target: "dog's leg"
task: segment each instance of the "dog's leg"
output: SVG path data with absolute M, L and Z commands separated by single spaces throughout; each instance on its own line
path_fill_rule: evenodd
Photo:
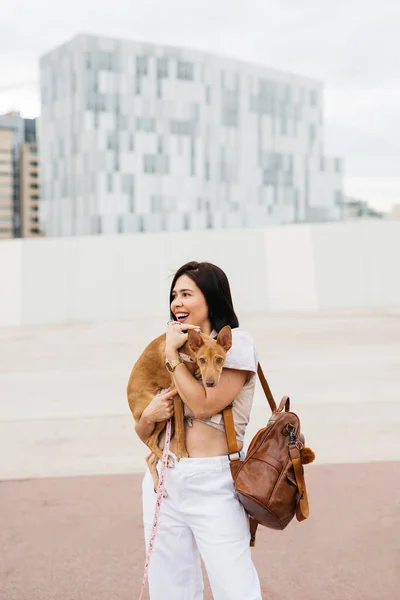
M 159 437 L 166 425 L 166 421 L 156 423 L 155 429 L 150 437 L 146 442 L 146 444 L 150 450 L 154 453 L 159 460 L 162 460 L 163 452 L 159 446 Z
M 147 464 L 153 480 L 154 488 L 155 493 L 158 490 L 159 478 L 157 467 L 158 458 L 155 453 L 151 452 L 149 456 L 146 459 Z
M 177 394 L 174 398 L 174 411 L 175 429 L 176 451 L 177 460 L 179 461 L 182 458 L 188 458 L 189 456 L 186 448 L 185 439 L 184 407 L 184 405 L 182 401 Z

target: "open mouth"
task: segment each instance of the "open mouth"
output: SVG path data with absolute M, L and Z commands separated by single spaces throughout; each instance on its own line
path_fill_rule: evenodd
M 178 311 L 175 315 L 178 321 L 181 322 L 185 322 L 185 321 L 189 315 L 189 313 L 179 312 Z

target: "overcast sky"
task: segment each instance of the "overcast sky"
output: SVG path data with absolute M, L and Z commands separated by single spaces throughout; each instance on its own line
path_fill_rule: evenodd
M 325 85 L 325 146 L 327 154 L 342 155 L 346 162 L 346 193 L 369 200 L 375 207 L 387 209 L 396 202 L 400 204 L 400 0 L 216 0 L 71 0 L 64 2 L 45 0 L 14 0 L 2 6 L 0 24 L 0 112 L 14 109 L 29 117 L 39 115 L 38 70 L 39 56 L 82 32 L 182 46 L 218 53 L 322 80 Z M 24 81 L 24 86 L 11 87 Z

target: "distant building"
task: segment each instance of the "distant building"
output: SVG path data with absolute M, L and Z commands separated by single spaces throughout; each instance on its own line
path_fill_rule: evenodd
M 354 198 L 346 197 L 344 204 L 344 219 L 369 218 L 384 218 L 384 212 L 377 211 L 369 206 L 367 201 L 361 200 Z
M 40 187 L 38 167 L 38 154 L 36 140 L 36 127 L 34 119 L 24 119 L 16 112 L 0 115 L 0 238 L 25 237 L 32 237 L 41 235 L 39 227 L 39 197 Z
M 399 219 L 400 217 L 400 204 L 395 204 L 394 206 L 393 204 L 391 211 L 388 216 L 389 216 L 389 218 Z
M 343 217 L 342 159 L 325 157 L 323 149 L 323 88 L 321 83 L 302 77 L 195 51 L 127 41 L 82 35 L 41 57 L 41 170 L 42 186 L 40 220 L 47 234 L 53 236 L 232 227 L 256 227 L 274 223 L 336 220 Z

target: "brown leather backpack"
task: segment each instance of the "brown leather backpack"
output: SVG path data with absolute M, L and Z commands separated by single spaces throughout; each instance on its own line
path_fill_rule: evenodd
M 265 428 L 259 430 L 251 441 L 244 461 L 240 460 L 232 412 L 232 405 L 228 406 L 223 412 L 229 452 L 230 466 L 235 488 L 239 498 L 250 518 L 251 546 L 255 546 L 255 535 L 258 524 L 274 529 L 284 529 L 295 515 L 300 522 L 309 516 L 309 507 L 304 477 L 303 464 L 313 461 L 315 456 L 311 449 L 304 448 L 304 437 L 300 431 L 300 422 L 298 416 L 290 410 L 290 398 L 284 395 L 278 409 L 260 365 L 258 363 L 258 375 L 271 409 L 272 414 Z

